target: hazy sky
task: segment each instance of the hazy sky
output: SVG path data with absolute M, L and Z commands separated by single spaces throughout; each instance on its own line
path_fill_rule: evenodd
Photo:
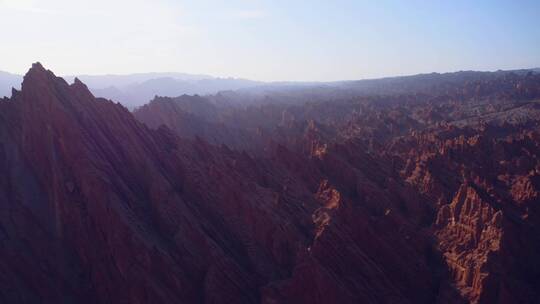
M 95 0 L 89 1 L 67 0 L 0 0 L 0 70 L 24 74 L 32 62 L 39 61 L 57 74 L 89 74 L 175 71 L 247 78 L 259 80 L 326 80 L 355 79 L 438 71 L 511 69 L 540 66 L 540 0 L 487 1 L 459 0 L 417 0 L 376 1 L 314 0 L 306 1 L 284 0 L 265 1 L 251 0 L 212 1 L 204 0 Z

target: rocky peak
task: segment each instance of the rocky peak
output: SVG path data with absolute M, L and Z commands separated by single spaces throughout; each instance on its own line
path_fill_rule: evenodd
M 51 71 L 46 69 L 41 63 L 38 62 L 33 64 L 24 77 L 21 87 L 21 91 L 14 90 L 12 94 L 12 100 L 22 100 L 23 107 L 28 109 L 24 111 L 35 111 L 42 115 L 48 113 L 62 109 L 66 109 L 66 105 L 75 105 L 80 108 L 82 103 L 86 102 L 92 104 L 94 101 L 94 97 L 91 93 L 86 85 L 76 78 L 73 84 L 69 85 L 63 78 L 57 76 Z
M 41 82 L 45 82 L 52 77 L 56 76 L 49 70 L 47 70 L 38 62 L 34 63 L 33 63 L 31 67 L 25 75 L 23 79 L 23 86 L 37 81 Z
M 52 71 L 45 69 L 39 62 L 33 64 L 23 78 L 20 97 L 27 103 L 34 104 L 51 103 L 59 93 L 59 86 L 67 86 L 67 83 L 63 79 L 56 77 Z

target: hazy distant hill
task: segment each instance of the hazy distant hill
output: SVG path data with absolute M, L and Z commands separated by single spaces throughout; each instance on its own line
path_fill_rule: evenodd
M 217 78 L 207 75 L 179 73 L 142 73 L 123 75 L 83 75 L 77 76 L 81 81 L 85 82 L 96 97 L 102 97 L 120 102 L 130 110 L 147 103 L 156 96 L 176 97 L 182 95 L 206 95 L 229 91 L 237 91 L 243 95 L 241 99 L 246 100 L 246 96 L 252 96 L 255 101 L 262 101 L 270 95 L 290 103 L 300 95 L 302 101 L 308 96 L 318 99 L 346 97 L 352 95 L 380 95 L 403 94 L 414 92 L 419 93 L 436 90 L 443 91 L 452 86 L 463 82 L 490 80 L 501 75 L 509 73 L 540 73 L 539 68 L 521 70 L 489 72 L 463 71 L 448 73 L 435 73 L 373 79 L 330 82 L 263 82 L 233 78 Z M 0 72 L 0 96 L 10 96 L 12 87 L 19 88 L 23 76 Z M 72 83 L 76 76 L 65 76 L 66 81 Z
M 186 94 L 191 95 L 200 94 L 198 95 L 214 94 L 220 91 L 236 90 L 261 85 L 262 83 L 254 81 L 240 79 L 226 78 L 214 78 L 194 80 L 182 80 L 169 77 L 163 77 L 146 80 L 142 82 L 133 83 L 123 86 L 110 86 L 103 88 L 99 88 L 91 87 L 92 92 L 97 96 L 112 99 L 120 102 L 130 109 L 144 104 L 156 96 L 177 96 Z
M 22 76 L 0 71 L 0 97 L 7 96 L 11 96 L 11 91 L 12 87 L 19 88 L 22 81 Z
M 463 71 L 444 73 L 435 73 L 421 74 L 409 76 L 393 77 L 366 80 L 346 81 L 341 83 L 341 87 L 352 89 L 357 92 L 365 94 L 382 94 L 384 95 L 413 93 L 422 93 L 433 92 L 433 90 L 444 91 L 454 86 L 473 81 L 489 81 L 511 73 L 516 74 L 537 73 L 540 71 L 537 67 L 536 69 L 506 70 L 500 70 L 492 72 L 476 71 Z
M 139 74 L 119 75 L 86 75 L 76 76 L 77 78 L 86 83 L 94 95 L 118 101 L 125 105 L 126 107 L 131 108 L 145 104 L 155 96 L 177 96 L 185 94 L 193 95 L 196 94 L 214 94 L 220 91 L 227 90 L 235 90 L 262 84 L 259 82 L 241 79 L 227 78 L 216 78 L 212 76 L 206 75 L 179 73 L 137 73 Z M 68 82 L 72 82 L 75 76 L 67 76 L 65 78 Z
M 63 76 L 69 83 L 73 82 L 75 77 L 86 83 L 92 92 L 97 97 L 102 97 L 120 102 L 125 106 L 131 109 L 137 106 L 143 105 L 157 95 L 162 96 L 177 96 L 185 94 L 195 95 L 214 94 L 220 91 L 235 90 L 261 85 L 264 83 L 250 80 L 231 78 L 218 78 L 207 75 L 179 73 L 136 73 L 138 74 L 116 75 L 91 75 Z M 18 89 L 22 80 L 22 76 L 0 71 L 0 96 L 11 96 L 11 88 L 14 87 Z
M 193 81 L 211 78 L 215 77 L 208 75 L 196 74 L 178 73 L 170 72 L 168 73 L 139 73 L 119 75 L 112 74 L 100 75 L 76 75 L 64 76 L 67 82 L 72 82 L 76 77 L 85 82 L 90 87 L 98 89 L 101 89 L 112 86 L 122 87 L 131 85 L 135 83 L 141 83 L 153 79 L 166 78 L 170 78 L 182 81 Z

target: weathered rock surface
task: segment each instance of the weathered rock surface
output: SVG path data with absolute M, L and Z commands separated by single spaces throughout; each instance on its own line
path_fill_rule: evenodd
M 84 84 L 77 80 L 71 85 L 36 63 L 24 78 L 22 88 L 0 104 L 0 303 L 536 303 L 540 297 L 540 131 L 537 114 L 540 83 L 537 75 L 515 75 L 441 88 L 433 95 L 424 94 L 287 104 L 267 104 L 249 107 L 221 105 L 200 97 L 156 100 L 132 114 L 119 104 L 93 97 Z

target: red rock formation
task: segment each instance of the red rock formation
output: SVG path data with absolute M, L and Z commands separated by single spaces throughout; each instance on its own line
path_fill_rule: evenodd
M 540 251 L 539 157 L 540 141 L 536 103 L 538 82 L 534 76 L 515 76 L 457 87 L 444 87 L 444 95 L 413 95 L 301 104 L 268 104 L 244 108 L 198 104 L 202 98 L 188 98 L 179 106 L 159 99 L 134 114 L 142 123 L 119 104 L 95 98 L 78 79 L 71 85 L 36 63 L 25 77 L 21 91 L 0 103 L 0 303 L 471 303 L 534 303 L 539 299 Z M 498 101 L 485 101 L 496 95 Z
M 485 289 L 489 288 L 489 280 L 493 280 L 490 276 L 497 272 L 497 260 L 500 253 L 503 230 L 503 211 L 494 209 L 490 204 L 483 201 L 473 187 L 462 184 L 451 204 L 442 206 L 439 210 L 435 224 L 438 229 L 436 233 L 439 242 L 438 247 L 443 253 L 451 273 L 452 277 L 460 292 L 473 303 L 477 303 L 481 294 L 489 293 Z
M 4 236 L 2 256 L 3 286 L 0 298 L 5 302 L 58 302 L 62 301 L 128 303 L 214 302 L 228 299 L 233 302 L 256 302 L 258 297 L 257 286 L 286 272 L 287 266 L 305 237 L 289 211 L 274 210 L 284 213 L 283 219 L 276 216 L 257 221 L 276 198 L 271 192 L 248 184 L 231 166 L 237 156 L 226 157 L 217 149 L 203 143 L 181 142 L 165 129 L 152 131 L 136 121 L 124 107 L 105 100 L 94 99 L 83 84 L 77 81 L 71 86 L 36 64 L 25 77 L 21 93 L 2 105 L 2 165 L 5 173 L 2 185 L 2 229 Z M 283 248 L 284 252 L 274 256 L 271 248 Z M 285 217 L 290 225 L 284 226 Z

